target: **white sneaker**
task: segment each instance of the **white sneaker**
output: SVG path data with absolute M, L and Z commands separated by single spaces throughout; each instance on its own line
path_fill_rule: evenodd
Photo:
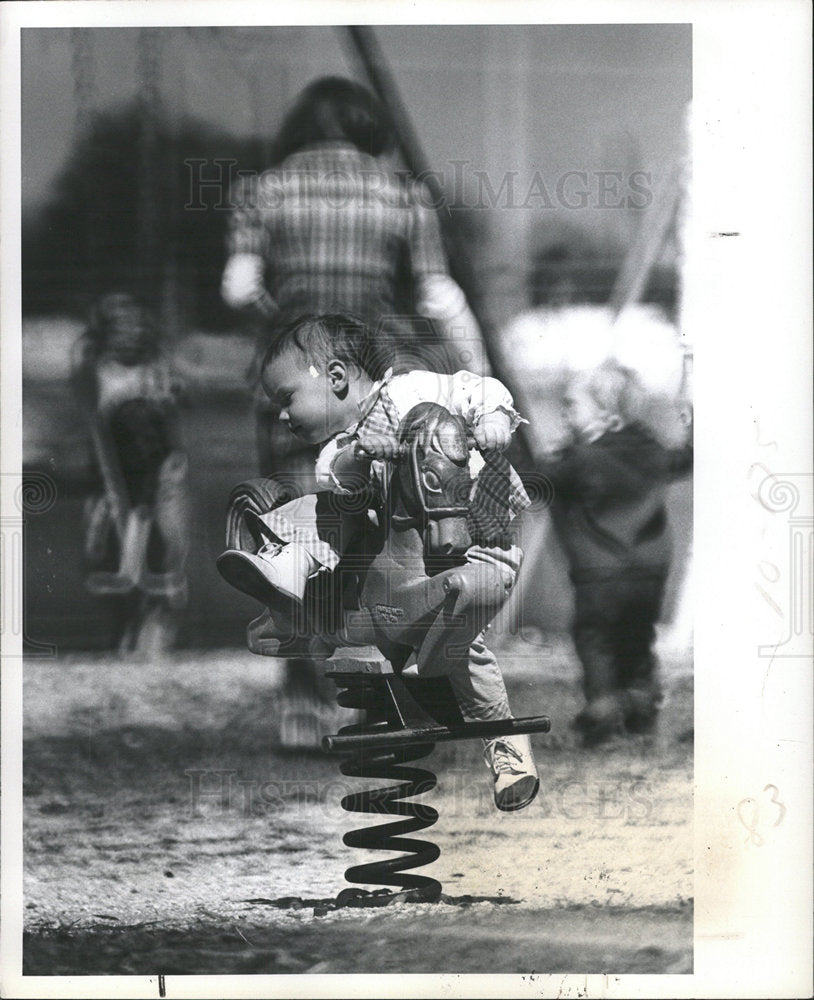
M 534 761 L 528 736 L 524 735 L 502 736 L 484 741 L 484 759 L 494 776 L 494 797 L 496 807 L 503 811 L 514 811 L 525 807 L 533 800 L 539 790 L 539 778 Z
M 308 577 L 319 568 L 315 559 L 297 543 L 284 545 L 271 543 L 264 546 L 255 554 L 239 550 L 228 550 L 218 557 L 216 565 L 223 578 L 237 589 L 256 598 L 273 609 L 280 604 L 280 594 L 287 599 L 302 602 Z

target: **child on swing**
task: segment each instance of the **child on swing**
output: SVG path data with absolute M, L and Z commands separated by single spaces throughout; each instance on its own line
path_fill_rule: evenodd
M 470 502 L 469 525 L 474 544 L 466 552 L 467 561 L 496 565 L 509 586 L 514 582 L 523 554 L 505 537 L 509 522 L 530 503 L 517 474 L 501 454 L 521 420 L 506 389 L 499 381 L 462 371 L 449 375 L 417 370 L 397 375 L 385 369 L 384 351 L 363 323 L 347 315 L 333 314 L 296 320 L 281 330 L 263 359 L 262 378 L 268 395 L 281 407 L 280 420 L 300 439 L 321 446 L 316 465 L 317 489 L 346 496 L 370 490 L 386 491 L 386 463 L 399 455 L 398 428 L 402 418 L 419 402 L 435 402 L 464 418 L 478 450 L 471 455 L 470 470 L 478 473 Z M 219 572 L 233 586 L 280 613 L 302 599 L 309 576 L 336 568 L 340 557 L 335 538 L 319 530 L 320 493 L 300 497 L 261 516 L 252 515 L 253 529 L 266 540 L 256 554 L 231 549 L 217 560 Z M 504 683 L 495 657 L 479 635 L 459 669 L 450 668 L 449 677 L 465 719 L 495 721 L 511 717 Z M 540 786 L 527 736 L 506 736 L 484 741 L 486 761 L 494 776 L 497 808 L 508 812 L 529 805 Z
M 162 353 L 158 329 L 149 310 L 128 293 L 117 291 L 102 296 L 93 307 L 87 329 L 76 347 L 72 375 L 77 396 L 93 430 L 97 446 L 97 458 L 106 473 L 106 493 L 88 507 L 85 552 L 89 562 L 100 562 L 106 554 L 114 507 L 121 507 L 126 520 L 119 544 L 120 554 L 118 572 L 95 573 L 88 579 L 104 593 L 127 593 L 137 586 L 149 555 L 159 564 L 167 585 L 166 595 L 174 607 L 182 607 L 186 600 L 184 565 L 187 551 L 187 460 L 181 441 L 177 399 L 178 387 L 168 359 Z

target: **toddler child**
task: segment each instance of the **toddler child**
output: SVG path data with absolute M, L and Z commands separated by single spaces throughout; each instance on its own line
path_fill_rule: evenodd
M 662 446 L 637 419 L 644 402 L 644 393 L 634 373 L 611 360 L 592 371 L 572 376 L 563 398 L 563 416 L 571 441 L 559 457 L 544 469 L 553 486 L 552 519 L 569 561 L 575 593 L 575 614 L 572 633 L 582 667 L 586 706 L 573 722 L 588 745 L 602 742 L 617 732 L 649 732 L 655 723 L 662 698 L 657 675 L 653 644 L 671 560 L 671 547 L 666 508 L 666 483 L 691 469 L 692 443 L 673 451 Z
M 470 466 L 481 465 L 472 494 L 469 524 L 474 543 L 466 552 L 467 561 L 495 564 L 508 584 L 513 584 L 523 555 L 504 535 L 508 524 L 529 502 L 518 476 L 500 452 L 509 444 L 513 430 L 521 422 L 509 393 L 499 381 L 462 371 L 449 375 L 417 370 L 398 375 L 384 369 L 383 349 L 361 322 L 343 314 L 300 318 L 280 331 L 263 361 L 263 382 L 272 400 L 281 407 L 280 419 L 299 439 L 321 445 L 316 465 L 317 490 L 343 495 L 364 495 L 370 488 L 382 498 L 387 490 L 388 462 L 399 456 L 398 428 L 402 418 L 419 402 L 435 402 L 464 417 L 479 450 Z M 284 615 L 292 600 L 301 602 L 308 578 L 318 572 L 334 570 L 349 539 L 320 528 L 320 497 L 308 494 L 254 519 L 255 527 L 269 540 L 256 554 L 232 549 L 219 556 L 217 567 L 227 582 Z M 451 652 L 445 663 L 422 665 L 420 673 L 442 672 L 448 675 L 465 719 L 496 720 L 511 717 L 504 683 L 496 660 L 480 634 L 460 657 Z M 485 741 L 485 756 L 495 778 L 495 804 L 506 811 L 522 808 L 533 800 L 540 785 L 527 736 L 511 736 Z

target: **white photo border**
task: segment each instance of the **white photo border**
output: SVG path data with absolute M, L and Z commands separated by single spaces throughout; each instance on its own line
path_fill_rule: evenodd
M 811 994 L 811 792 L 812 734 L 811 658 L 783 655 L 784 623 L 768 612 L 761 591 L 761 563 L 785 560 L 794 518 L 811 532 L 811 510 L 771 503 L 780 483 L 812 476 L 811 137 L 811 7 L 800 0 L 650 2 L 394 2 L 310 2 L 273 8 L 277 24 L 387 23 L 692 23 L 694 90 L 694 233 L 701 266 L 704 332 L 694 337 L 696 433 L 695 484 L 695 812 L 696 874 L 694 974 L 687 976 L 463 976 L 333 977 L 327 976 L 171 977 L 170 997 L 282 996 L 399 996 L 778 997 Z M 13 508 L 22 452 L 20 238 L 20 27 L 266 24 L 271 8 L 266 3 L 176 2 L 9 2 L 2 6 L 2 107 L 0 322 L 2 329 L 2 510 Z M 23 977 L 21 973 L 22 907 L 22 715 L 21 636 L 3 636 L 2 986 L 8 996 L 158 996 L 156 980 L 145 977 Z M 782 822 L 764 828 L 759 845 L 738 807 L 746 799 L 783 803 Z M 788 602 L 805 583 L 787 565 Z

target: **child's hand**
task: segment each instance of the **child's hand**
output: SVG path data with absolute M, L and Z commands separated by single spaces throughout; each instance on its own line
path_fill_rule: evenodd
M 511 441 L 511 421 L 509 415 L 500 409 L 481 416 L 474 429 L 474 436 L 475 442 L 481 451 L 488 452 L 496 452 L 503 451 Z
M 356 446 L 357 450 L 361 455 L 380 460 L 395 460 L 399 455 L 400 449 L 398 441 L 391 435 L 362 432 L 359 437 Z

